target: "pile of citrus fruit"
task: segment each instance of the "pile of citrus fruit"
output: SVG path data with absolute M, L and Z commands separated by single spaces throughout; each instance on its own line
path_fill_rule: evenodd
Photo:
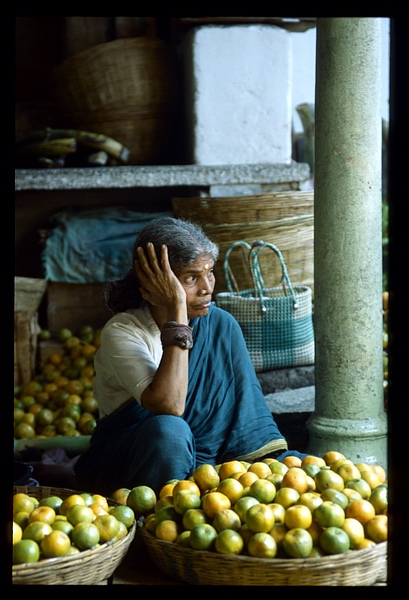
M 113 543 L 127 535 L 135 520 L 135 515 L 131 508 L 117 503 L 110 505 L 107 498 L 98 494 L 74 493 L 63 499 L 57 495 L 44 498 L 40 500 L 26 493 L 18 492 L 13 494 L 13 520 L 12 527 L 13 549 L 13 564 L 34 563 L 45 559 L 73 555 L 109 542 Z
M 40 369 L 26 385 L 14 387 L 14 439 L 62 436 L 90 435 L 95 427 L 98 414 L 98 405 L 93 393 L 93 386 L 95 371 L 93 364 L 94 355 L 100 344 L 100 330 L 95 330 L 90 326 L 83 326 L 76 336 L 67 328 L 60 329 L 57 336 L 58 349 L 49 355 Z M 39 338 L 45 340 L 51 339 L 51 334 L 46 330 L 41 330 Z
M 144 517 L 143 526 L 156 538 L 194 549 L 229 554 L 268 558 L 303 558 L 337 554 L 368 548 L 387 540 L 388 520 L 388 486 L 385 470 L 381 466 L 353 462 L 337 451 L 329 451 L 321 457 L 309 455 L 302 460 L 295 456 L 288 456 L 281 462 L 274 459 L 266 459 L 252 464 L 235 460 L 215 466 L 209 464 L 199 465 L 190 479 L 169 481 L 163 485 L 157 497 L 151 487 L 139 486 L 130 490 L 123 488 L 114 493 L 118 500 L 133 508 L 135 515 Z

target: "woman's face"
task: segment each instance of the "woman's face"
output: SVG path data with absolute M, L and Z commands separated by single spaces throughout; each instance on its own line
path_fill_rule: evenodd
M 197 259 L 194 263 L 175 272 L 186 293 L 188 317 L 193 318 L 204 316 L 208 313 L 212 298 L 212 294 L 215 286 L 214 261 L 210 255 L 206 255 Z

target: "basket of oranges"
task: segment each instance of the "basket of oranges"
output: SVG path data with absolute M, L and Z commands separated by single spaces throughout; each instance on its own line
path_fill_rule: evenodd
M 90 494 L 68 489 L 43 486 L 33 487 L 16 485 L 13 489 L 13 554 L 12 577 L 13 585 L 98 585 L 108 580 L 123 560 L 135 535 L 136 529 L 136 520 L 132 509 L 97 494 Z
M 137 534 L 143 541 L 154 564 L 169 577 L 194 585 L 303 586 L 365 586 L 387 582 L 387 484 L 385 471 L 365 464 L 354 464 L 342 455 L 327 464 L 322 458 L 310 456 L 298 465 L 268 459 L 250 464 L 239 461 L 230 461 L 217 466 L 200 465 L 190 479 L 170 481 L 164 484 L 156 499 L 141 518 L 138 510 Z M 142 488 L 147 506 L 147 490 Z

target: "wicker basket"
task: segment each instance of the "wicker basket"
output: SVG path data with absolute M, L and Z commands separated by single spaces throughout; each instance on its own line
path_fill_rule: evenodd
M 166 164 L 169 159 L 169 153 L 174 133 L 175 114 L 178 107 L 179 86 L 177 62 L 171 47 L 165 41 L 147 37 L 119 39 L 91 47 L 65 60 L 54 68 L 55 91 L 58 103 L 69 122 L 75 128 L 103 134 L 116 139 L 130 150 L 128 164 Z
M 79 554 L 65 557 L 42 560 L 36 563 L 16 565 L 12 566 L 12 577 L 13 585 L 98 585 L 109 579 L 124 558 L 135 535 L 136 529 L 136 521 L 126 536 L 115 542 L 108 542 L 94 549 L 84 551 Z M 39 499 L 55 495 L 63 499 L 78 492 L 70 489 L 50 487 L 35 487 L 17 486 L 13 488 L 13 493 L 22 492 Z M 113 505 L 118 503 L 108 499 L 109 504 Z
M 204 585 L 277 586 L 367 586 L 379 581 L 386 581 L 387 542 L 383 542 L 370 549 L 310 559 L 266 559 L 244 556 L 230 556 L 207 551 L 194 550 L 169 542 L 159 540 L 144 528 L 142 522 L 138 520 L 138 533 L 142 538 L 153 561 L 166 575 L 189 584 Z
M 218 243 L 220 248 L 220 256 L 215 268 L 216 282 L 215 294 L 227 290 L 223 266 L 223 259 L 227 250 L 234 241 L 243 240 L 251 244 L 255 239 L 276 244 L 282 253 L 292 285 L 307 285 L 313 290 L 314 274 L 314 259 L 313 192 L 287 191 L 253 196 L 230 197 L 172 198 L 172 205 L 177 217 L 189 219 L 200 224 L 211 239 Z M 231 267 L 240 290 L 252 288 L 253 284 L 248 268 L 240 251 L 231 255 Z M 279 283 L 281 278 L 280 265 L 267 254 L 260 255 L 260 263 L 267 287 L 273 287 Z

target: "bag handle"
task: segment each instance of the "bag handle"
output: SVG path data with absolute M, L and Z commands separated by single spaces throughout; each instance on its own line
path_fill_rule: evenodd
M 229 292 L 239 292 L 239 288 L 229 263 L 229 257 L 232 251 L 236 248 L 242 248 L 246 263 L 251 271 L 249 259 L 250 254 L 251 250 L 251 246 L 246 242 L 241 240 L 233 243 L 228 249 L 225 254 L 224 261 L 224 273 L 227 285 Z
M 256 292 L 259 297 L 262 307 L 262 312 L 266 311 L 263 299 L 266 295 L 266 287 L 263 279 L 259 262 L 259 255 L 262 250 L 266 248 L 273 250 L 279 259 L 282 271 L 282 280 L 284 293 L 286 294 L 286 289 L 284 283 L 288 286 L 289 291 L 293 301 L 293 308 L 298 309 L 298 304 L 281 251 L 274 244 L 260 240 L 255 240 L 250 247 L 250 254 L 249 261 Z

